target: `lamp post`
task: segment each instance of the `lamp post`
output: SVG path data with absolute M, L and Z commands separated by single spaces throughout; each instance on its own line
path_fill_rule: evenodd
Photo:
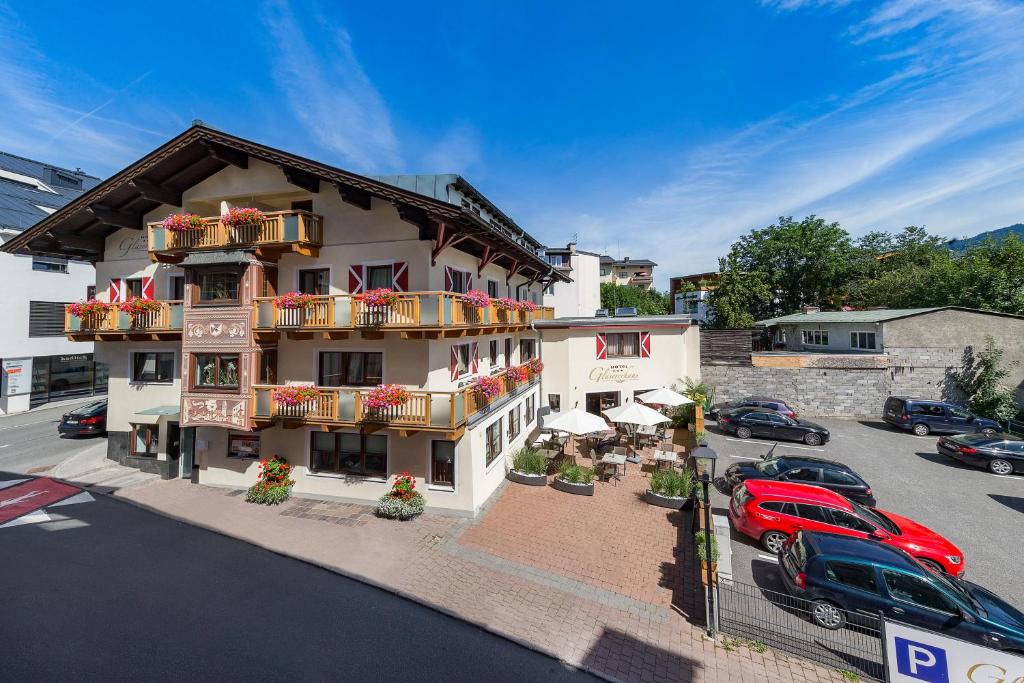
M 697 477 L 702 486 L 704 506 L 704 535 L 706 566 L 706 593 L 707 633 L 709 637 L 715 637 L 714 608 L 714 581 L 712 565 L 712 535 L 714 531 L 711 520 L 710 491 L 710 485 L 714 478 L 717 455 L 714 450 L 706 446 L 701 446 L 693 450 L 691 457 L 693 458 Z

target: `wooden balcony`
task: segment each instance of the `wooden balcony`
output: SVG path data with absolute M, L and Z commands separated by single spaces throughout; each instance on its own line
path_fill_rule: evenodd
M 171 340 L 180 339 L 183 325 L 183 301 L 161 301 L 159 310 L 132 314 L 120 311 L 116 305 L 110 305 L 103 311 L 81 316 L 72 315 L 68 305 L 65 310 L 65 334 L 73 341 Z
M 470 417 L 501 402 L 502 398 L 522 387 L 537 381 L 539 375 L 533 374 L 525 381 L 516 383 L 503 372 L 500 376 L 503 381 L 499 395 L 488 399 L 470 387 L 450 392 L 410 390 L 410 400 L 403 405 L 385 409 L 371 409 L 364 404 L 369 388 L 336 388 L 318 387 L 320 397 L 294 406 L 279 404 L 274 398 L 274 393 L 281 385 L 254 385 L 252 417 L 256 427 L 264 427 L 279 421 L 285 428 L 295 428 L 305 425 L 319 425 L 326 430 L 338 428 L 361 428 L 368 431 L 383 429 L 398 430 L 404 437 L 420 431 L 443 432 L 456 439 L 463 434 Z
M 265 212 L 265 221 L 258 224 L 234 227 L 226 226 L 219 217 L 205 218 L 206 224 L 201 227 L 182 231 L 168 231 L 159 223 L 149 223 L 148 228 L 148 247 L 151 260 L 159 262 L 174 263 L 180 262 L 188 253 L 202 250 L 255 248 L 262 257 L 275 259 L 285 252 L 293 252 L 308 256 L 317 256 L 323 239 L 323 220 L 321 216 L 304 211 L 292 210 L 288 211 Z
M 554 318 L 553 307 L 540 307 L 535 311 L 510 311 L 496 307 L 478 308 L 467 302 L 464 295 L 450 292 L 411 292 L 397 294 L 398 302 L 389 306 L 368 306 L 355 295 L 328 295 L 315 297 L 312 307 L 290 308 L 278 306 L 272 298 L 255 298 L 254 303 L 254 329 L 259 337 L 273 336 L 283 331 L 293 338 L 312 338 L 319 333 L 328 338 L 343 339 L 351 332 L 358 331 L 366 338 L 380 338 L 387 332 L 398 332 L 404 338 L 432 338 L 465 336 L 527 329 L 533 320 Z

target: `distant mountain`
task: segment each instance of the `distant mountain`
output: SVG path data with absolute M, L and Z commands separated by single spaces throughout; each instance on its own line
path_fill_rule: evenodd
M 1012 234 L 1017 235 L 1022 240 L 1024 240 L 1024 223 L 1020 223 L 997 229 L 990 230 L 968 238 L 952 240 L 948 243 L 948 247 L 952 250 L 957 251 L 963 251 L 970 247 L 983 243 L 990 238 L 997 242 L 1001 241 Z

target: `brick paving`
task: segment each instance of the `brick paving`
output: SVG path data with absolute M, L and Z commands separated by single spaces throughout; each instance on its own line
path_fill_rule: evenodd
M 626 477 L 616 485 L 600 482 L 595 497 L 572 496 L 547 487 L 505 486 L 476 520 L 428 513 L 406 523 L 377 519 L 369 506 L 295 498 L 276 508 L 253 506 L 231 492 L 177 480 L 158 481 L 118 492 L 116 496 L 166 514 L 353 576 L 444 611 L 611 680 L 664 682 L 739 683 L 844 681 L 838 672 L 773 652 L 757 653 L 742 647 L 731 651 L 705 639 L 701 629 L 690 623 L 682 613 L 693 609 L 691 582 L 683 571 L 689 546 L 678 539 L 689 530 L 680 526 L 680 513 L 649 507 L 638 498 L 646 480 L 637 465 L 629 464 Z

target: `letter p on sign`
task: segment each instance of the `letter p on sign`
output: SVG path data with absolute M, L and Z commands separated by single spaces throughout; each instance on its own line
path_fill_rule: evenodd
M 949 683 L 948 667 L 945 650 L 937 647 L 905 639 L 897 636 L 895 640 L 898 673 L 930 683 Z

